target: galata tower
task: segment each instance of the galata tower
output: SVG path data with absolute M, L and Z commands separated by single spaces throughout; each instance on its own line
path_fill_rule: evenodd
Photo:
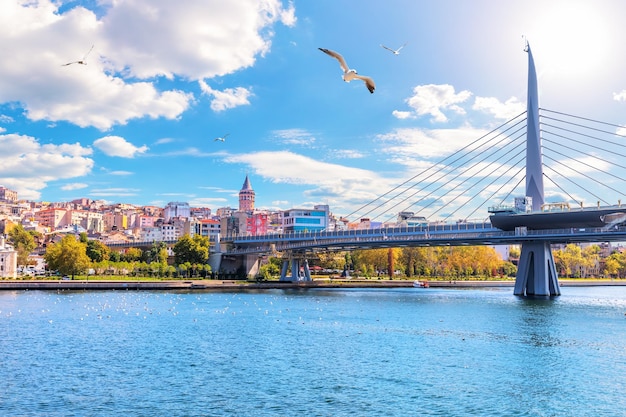
M 251 186 L 248 176 L 247 174 L 244 183 L 239 193 L 239 211 L 250 212 L 254 210 L 255 197 L 255 193 Z

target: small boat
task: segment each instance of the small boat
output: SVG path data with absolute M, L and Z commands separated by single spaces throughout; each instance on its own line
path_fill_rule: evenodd
M 429 286 L 428 281 L 424 280 L 424 281 L 415 280 L 413 283 L 413 287 L 422 288 L 428 288 Z

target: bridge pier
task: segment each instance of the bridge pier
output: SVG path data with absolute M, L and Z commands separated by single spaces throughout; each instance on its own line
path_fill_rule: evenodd
M 304 281 L 312 281 L 312 280 L 307 260 L 294 257 L 289 258 L 291 259 L 283 259 L 283 263 L 281 271 L 280 281 L 289 281 L 293 282 Z M 289 268 L 291 262 L 291 275 L 289 278 L 287 275 Z M 300 273 L 300 269 L 302 266 L 303 272 L 302 276 Z
M 214 252 L 209 254 L 209 256 L 208 263 L 211 268 L 212 273 L 217 273 L 220 271 L 222 260 L 222 253 L 220 252 Z
M 554 260 L 549 243 L 543 242 L 527 242 L 522 245 L 521 255 L 518 264 L 514 294 L 521 296 L 555 296 L 560 295 L 560 288 Z

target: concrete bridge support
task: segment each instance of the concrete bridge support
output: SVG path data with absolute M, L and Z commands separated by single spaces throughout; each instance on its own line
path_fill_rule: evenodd
M 208 264 L 209 264 L 213 273 L 216 273 L 220 271 L 222 260 L 222 253 L 220 252 L 214 252 L 209 254 Z
M 289 281 L 293 282 L 304 281 L 312 281 L 312 280 L 307 260 L 294 257 L 289 258 L 291 259 L 284 259 L 281 271 L 280 281 Z M 290 262 L 291 264 L 291 276 L 287 276 L 288 271 Z M 300 271 L 301 266 L 303 270 L 301 275 Z
M 523 244 L 517 272 L 514 294 L 521 296 L 555 296 L 560 295 L 560 287 L 558 281 L 555 264 L 549 243 L 541 242 L 529 242 Z

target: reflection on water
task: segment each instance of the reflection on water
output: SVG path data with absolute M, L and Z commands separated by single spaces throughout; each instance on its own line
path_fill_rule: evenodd
M 371 289 L 275 290 L 230 293 L 110 292 L 0 292 L 0 380 L 4 381 L 0 405 L 0 415 L 202 415 L 309 416 L 506 415 L 619 415 L 626 407 L 623 391 L 626 366 L 626 290 L 619 287 L 564 288 L 562 296 L 547 300 L 512 296 L 511 289 Z

